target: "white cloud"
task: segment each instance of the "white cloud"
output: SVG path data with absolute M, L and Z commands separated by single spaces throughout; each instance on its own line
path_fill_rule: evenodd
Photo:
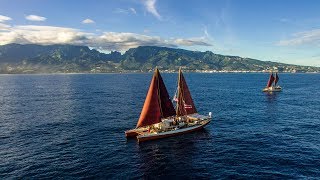
M 26 44 L 30 43 L 39 44 L 63 44 L 70 43 L 75 44 L 80 43 L 90 35 L 90 34 L 82 32 L 76 29 L 60 27 L 48 26 L 41 26 L 28 25 L 24 26 L 14 26 L 6 31 L 0 32 L 0 44 L 17 43 Z
M 0 15 L 0 22 L 4 22 L 6 21 L 13 20 L 11 18 L 6 16 Z
M 0 23 L 0 31 L 2 31 L 9 30 L 11 26 L 6 24 Z
M 205 36 L 205 37 L 210 38 L 210 35 L 209 34 L 206 26 L 204 26 L 204 31 L 203 29 Z
M 91 24 L 96 22 L 90 19 L 86 19 L 82 21 L 82 24 Z
M 117 8 L 112 12 L 117 13 L 123 13 L 128 14 L 128 10 L 120 8 Z
M 203 38 L 192 38 L 190 39 L 175 39 L 174 42 L 179 45 L 186 46 L 196 46 L 194 45 L 203 46 L 213 46 L 210 43 L 206 42 L 207 41 Z
M 278 42 L 278 45 L 285 46 L 290 46 L 303 45 L 314 44 L 312 43 L 320 44 L 320 29 L 316 29 L 314 30 L 301 32 L 293 34 L 293 38 L 285 40 L 282 40 Z
M 136 10 L 133 8 L 129 8 L 129 9 L 133 14 L 137 14 Z
M 128 48 L 132 48 L 140 46 L 154 46 L 173 47 L 177 47 L 181 45 L 184 46 L 197 46 L 195 45 L 204 46 L 211 46 L 211 44 L 210 44 L 199 38 L 200 39 L 164 39 L 160 37 L 156 36 L 151 36 L 133 33 L 123 32 L 105 32 L 104 34 L 96 38 L 95 40 L 99 45 L 96 44 L 96 48 L 97 46 L 101 48 L 101 49 L 108 50 L 115 50 L 124 51 L 130 49 Z
M 137 13 L 135 9 L 131 7 L 131 8 L 126 9 L 118 8 L 115 9 L 114 12 L 115 13 L 130 14 L 128 13 L 137 14 Z
M 146 33 L 150 33 L 150 30 L 148 29 L 144 29 L 143 32 Z
M 156 0 L 143 0 L 143 3 L 147 10 L 149 12 L 154 15 L 154 16 L 160 20 L 162 19 L 161 15 L 159 14 L 156 8 L 155 3 L 156 5 Z
M 41 16 L 35 15 L 29 15 L 25 17 L 27 20 L 32 21 L 45 21 L 47 18 Z
M 130 48 L 132 48 L 140 46 L 161 46 L 172 47 L 176 47 L 178 46 L 171 41 L 163 39 L 157 36 L 150 36 L 133 33 L 121 32 L 120 33 L 116 32 L 106 32 L 101 36 L 100 36 L 96 39 L 99 44 L 100 49 L 115 50 L 124 51 Z
M 4 30 L 0 32 L 0 44 L 16 43 L 25 44 L 41 44 L 45 45 L 52 44 L 67 44 L 82 45 L 92 47 L 97 49 L 110 51 L 114 50 L 123 51 L 139 46 L 154 46 L 177 47 L 181 45 L 186 46 L 211 46 L 205 40 L 200 38 L 182 39 L 164 39 L 160 37 L 156 36 L 151 36 L 133 33 L 125 32 L 105 32 L 100 35 L 89 33 L 84 32 L 78 29 L 62 27 L 48 26 L 44 26 L 27 25 L 23 26 L 5 26 Z
M 279 21 L 285 23 L 289 22 L 290 20 L 286 18 L 280 18 Z

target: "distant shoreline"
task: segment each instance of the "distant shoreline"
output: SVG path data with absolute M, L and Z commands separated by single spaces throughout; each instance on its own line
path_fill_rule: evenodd
M 82 72 L 80 73 L 0 73 L 0 77 L 2 75 L 73 75 L 88 74 L 92 75 L 96 74 L 149 74 L 154 72 L 108 72 L 94 73 L 86 72 Z M 184 73 L 188 73 L 207 74 L 268 74 L 271 72 L 203 72 L 191 71 L 187 71 Z M 285 74 L 320 74 L 320 72 L 280 72 L 278 73 Z M 175 74 L 179 72 L 167 72 L 163 71 L 162 74 Z

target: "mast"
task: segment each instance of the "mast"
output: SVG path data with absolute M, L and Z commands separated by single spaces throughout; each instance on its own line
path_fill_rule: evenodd
M 172 103 L 170 99 L 166 88 L 158 69 L 156 68 L 152 79 L 150 85 L 141 114 L 136 127 L 141 127 L 161 122 L 161 118 L 164 118 L 175 115 L 175 111 Z
M 267 85 L 267 87 L 270 87 L 274 81 L 274 77 L 272 72 L 271 72 Z
M 279 77 L 277 72 L 275 78 L 274 82 L 274 86 L 276 86 L 279 80 Z
M 177 99 L 176 114 L 177 116 L 181 116 L 191 114 L 197 113 L 197 111 L 191 96 L 191 94 L 188 87 L 184 77 L 181 70 L 181 66 L 179 69 L 178 81 L 177 94 Z

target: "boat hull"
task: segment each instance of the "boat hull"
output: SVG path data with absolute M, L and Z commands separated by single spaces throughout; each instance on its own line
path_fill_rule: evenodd
M 140 142 L 152 140 L 164 138 L 174 136 L 180 135 L 191 132 L 197 131 L 201 129 L 205 126 L 210 123 L 211 120 L 209 119 L 207 120 L 203 120 L 203 123 L 201 124 L 190 127 L 174 130 L 171 131 L 154 134 L 147 133 L 145 134 L 138 135 L 137 138 L 138 142 Z
M 264 92 L 278 92 L 282 91 L 282 88 L 279 86 L 275 87 L 267 87 L 262 90 Z
M 135 137 L 144 132 L 146 132 L 149 130 L 146 128 L 135 128 L 137 129 L 133 129 L 125 131 L 125 135 L 127 138 L 131 138 Z

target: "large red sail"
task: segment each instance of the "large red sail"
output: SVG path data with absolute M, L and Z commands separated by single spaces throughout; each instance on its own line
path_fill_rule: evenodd
M 197 113 L 197 111 L 191 96 L 189 89 L 187 85 L 184 77 L 180 67 L 179 71 L 178 82 L 177 99 L 177 103 L 176 112 L 177 116 L 181 116 L 191 114 Z
M 167 91 L 166 87 L 160 74 L 157 68 L 156 70 L 158 73 L 158 84 L 159 92 L 158 92 L 160 100 L 159 99 L 160 103 L 161 116 L 164 118 L 171 116 L 177 115 L 176 114 L 176 113 L 173 105 L 169 95 Z
M 163 81 L 158 69 L 156 69 L 151 82 L 147 95 L 141 114 L 137 124 L 137 127 L 141 127 L 161 122 L 161 118 L 170 116 L 175 115 L 174 107 L 173 106 Z
M 267 87 L 270 87 L 274 81 L 274 78 L 273 73 L 271 73 L 267 84 Z
M 278 74 L 276 72 L 276 74 L 274 82 L 275 87 L 276 86 L 279 80 Z

